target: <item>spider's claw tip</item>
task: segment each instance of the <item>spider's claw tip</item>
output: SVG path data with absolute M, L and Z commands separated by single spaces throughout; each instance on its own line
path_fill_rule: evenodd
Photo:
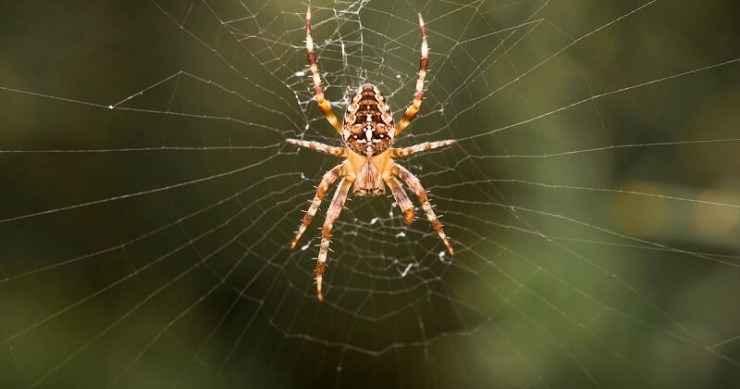
M 319 302 L 323 301 L 322 284 L 322 278 L 320 275 L 316 277 L 317 293 L 317 298 Z
M 413 222 L 414 218 L 414 214 L 413 210 L 411 210 L 405 214 L 405 222 L 406 224 L 410 224 Z
M 300 240 L 301 234 L 298 234 L 292 241 L 290 247 L 291 249 L 295 249 L 299 240 Z

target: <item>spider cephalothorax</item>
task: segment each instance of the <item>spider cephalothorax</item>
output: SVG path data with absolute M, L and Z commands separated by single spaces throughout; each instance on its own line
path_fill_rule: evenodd
M 440 237 L 450 255 L 455 255 L 452 247 L 427 198 L 426 192 L 417 177 L 392 159 L 454 144 L 454 140 L 427 142 L 404 148 L 392 148 L 395 139 L 409 124 L 418 112 L 422 101 L 424 81 L 429 61 L 426 30 L 422 16 L 418 15 L 421 33 L 421 57 L 414 98 L 398 125 L 394 124 L 389 106 L 379 89 L 371 84 L 362 84 L 351 100 L 341 125 L 337 119 L 324 95 L 315 55 L 311 29 L 311 12 L 309 7 L 306 17 L 306 41 L 307 57 L 310 67 L 316 101 L 328 121 L 340 135 L 346 147 L 336 147 L 317 142 L 292 139 L 287 139 L 288 143 L 345 158 L 344 162 L 326 172 L 318 186 L 313 200 L 291 244 L 293 249 L 317 212 L 318 208 L 330 185 L 342 177 L 329 207 L 322 230 L 320 247 L 315 271 L 318 300 L 323 300 L 322 279 L 326 264 L 333 224 L 343 207 L 350 190 L 354 186 L 354 194 L 360 196 L 377 196 L 385 193 L 385 186 L 389 187 L 397 204 L 404 214 L 405 222 L 410 224 L 414 217 L 414 206 L 401 185 L 401 180 L 415 193 L 434 230 Z

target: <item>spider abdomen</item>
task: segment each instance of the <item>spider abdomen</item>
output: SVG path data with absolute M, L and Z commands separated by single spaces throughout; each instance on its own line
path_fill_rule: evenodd
M 371 84 L 363 84 L 352 99 L 344 116 L 343 131 L 343 136 L 346 146 L 355 153 L 369 157 L 378 155 L 387 149 L 393 144 L 394 136 L 394 123 L 390 109 L 384 97 L 377 87 Z

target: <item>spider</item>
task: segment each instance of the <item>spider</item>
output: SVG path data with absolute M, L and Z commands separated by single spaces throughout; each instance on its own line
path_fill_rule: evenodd
M 404 214 L 405 222 L 410 225 L 414 218 L 414 206 L 401 185 L 401 180 L 415 193 L 430 223 L 441 239 L 450 255 L 454 255 L 453 249 L 427 198 L 426 192 L 418 178 L 392 159 L 404 157 L 420 152 L 452 145 L 456 142 L 452 140 L 421 143 L 410 147 L 398 148 L 392 147 L 396 137 L 407 127 L 418 112 L 422 101 L 425 76 L 428 68 L 429 58 L 426 29 L 422 16 L 418 14 L 421 36 L 421 56 L 415 91 L 412 102 L 399 123 L 395 124 L 388 104 L 380 91 L 375 85 L 367 83 L 361 85 L 350 102 L 344 116 L 343 124 L 340 124 L 324 94 L 314 48 L 311 23 L 311 11 L 309 6 L 306 15 L 306 42 L 307 58 L 312 76 L 315 98 L 319 107 L 328 121 L 342 138 L 345 147 L 336 147 L 313 141 L 286 139 L 287 143 L 344 158 L 343 162 L 325 173 L 318 186 L 310 207 L 307 211 L 291 244 L 292 250 L 313 219 L 326 192 L 337 179 L 341 178 L 328 210 L 322 230 L 320 248 L 314 273 L 318 300 L 323 301 L 322 279 L 325 268 L 333 224 L 341 212 L 350 189 L 354 187 L 354 195 L 362 197 L 384 195 L 386 184 Z

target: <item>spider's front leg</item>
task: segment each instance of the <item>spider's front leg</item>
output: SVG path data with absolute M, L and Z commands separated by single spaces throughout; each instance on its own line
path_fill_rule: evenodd
M 291 249 L 294 249 L 300 238 L 310 224 L 320 204 L 328 189 L 343 172 L 344 164 L 340 164 L 325 173 L 321 181 L 318 186 L 310 207 L 307 211 L 291 244 Z
M 332 230 L 334 222 L 341 212 L 350 189 L 353 183 L 353 179 L 345 175 L 340 182 L 330 205 L 322 230 L 322 235 L 319 253 L 315 270 L 317 293 L 317 297 L 319 301 L 323 301 L 322 286 L 322 279 L 325 268 Z
M 418 178 L 405 168 L 399 165 L 394 163 L 392 170 L 393 174 L 401 178 L 416 194 L 429 221 L 444 243 L 450 255 L 454 255 L 453 249 L 446 235 L 443 230 L 442 226 L 434 212 L 427 198 L 426 192 Z
M 413 204 L 402 187 L 399 181 L 395 177 L 391 176 L 385 179 L 386 184 L 389 186 L 396 202 L 404 214 L 406 224 L 412 224 L 414 217 L 414 208 Z

